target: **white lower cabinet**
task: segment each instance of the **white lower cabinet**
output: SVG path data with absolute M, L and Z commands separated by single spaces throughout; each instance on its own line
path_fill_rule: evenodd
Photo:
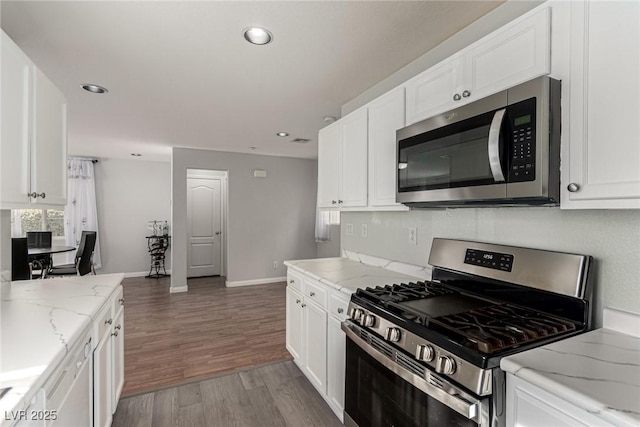
M 122 292 L 121 286 L 113 298 L 107 303 L 94 322 L 94 327 L 96 342 L 93 352 L 93 427 L 110 427 L 124 383 L 124 312 Z
M 303 373 L 323 397 L 339 419 L 343 420 L 345 364 L 345 335 L 339 325 L 346 316 L 349 297 L 337 290 L 301 274 L 289 271 L 288 276 L 288 285 L 286 291 L 286 347 Z
M 592 427 L 613 425 L 584 410 L 574 405 L 511 374 L 507 374 L 507 403 L 506 407 L 507 421 L 507 427 L 515 426 L 522 427 L 536 427 L 543 426 L 566 427 L 587 426 Z

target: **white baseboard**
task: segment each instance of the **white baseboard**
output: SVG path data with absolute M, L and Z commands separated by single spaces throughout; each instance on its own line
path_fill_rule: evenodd
M 188 290 L 188 286 L 181 286 L 179 287 L 170 287 L 170 293 L 176 293 L 187 292 Z
M 226 287 L 235 287 L 246 286 L 266 284 L 273 283 L 282 282 L 286 282 L 286 276 L 281 277 L 268 278 L 238 281 L 226 281 Z

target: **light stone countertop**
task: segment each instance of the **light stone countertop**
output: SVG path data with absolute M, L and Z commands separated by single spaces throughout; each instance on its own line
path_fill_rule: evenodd
M 119 286 L 124 277 L 123 273 L 93 276 L 56 278 L 43 280 L 21 281 L 1 284 L 0 313 L 0 388 L 13 387 L 0 401 L 0 426 L 10 425 L 14 420 L 8 420 L 6 415 L 12 411 L 23 409 L 65 357 L 67 353 L 90 327 L 95 316 Z
M 502 369 L 614 425 L 621 426 L 640 426 L 640 315 L 605 309 L 604 314 L 604 327 L 541 347 L 503 358 L 500 365 Z
M 368 287 L 431 279 L 431 270 L 426 267 L 415 266 L 382 259 L 361 254 L 349 253 L 349 258 L 343 257 L 285 261 L 284 264 L 290 268 L 299 272 L 310 276 L 324 284 L 339 290 L 349 296 L 358 289 Z

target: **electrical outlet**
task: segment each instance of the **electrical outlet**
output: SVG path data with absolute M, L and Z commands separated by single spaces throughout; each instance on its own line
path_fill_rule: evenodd
M 417 245 L 417 228 L 415 227 L 409 227 L 409 244 L 416 245 Z
M 350 235 L 349 236 L 353 235 L 353 224 L 351 223 L 346 223 L 346 235 Z
M 361 229 L 361 235 L 363 238 L 367 238 L 368 236 L 368 225 L 366 224 L 362 224 Z
M 273 264 L 273 269 L 277 269 L 279 268 L 279 264 L 278 261 L 274 261 Z

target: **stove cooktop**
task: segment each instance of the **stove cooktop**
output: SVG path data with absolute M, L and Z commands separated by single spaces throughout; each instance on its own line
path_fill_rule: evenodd
M 440 336 L 472 352 L 477 352 L 487 356 L 500 355 L 508 350 L 582 330 L 582 326 L 574 321 L 529 308 L 502 301 L 464 294 L 439 283 L 431 282 L 418 282 L 357 290 L 356 296 L 367 301 L 370 306 L 377 307 L 380 311 L 401 319 L 413 325 L 412 331 L 421 335 Z

